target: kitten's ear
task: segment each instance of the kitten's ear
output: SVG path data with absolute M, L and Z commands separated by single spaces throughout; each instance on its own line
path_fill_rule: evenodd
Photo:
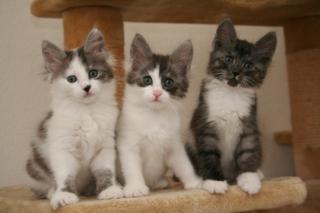
M 275 51 L 277 43 L 276 33 L 274 32 L 269 32 L 260 39 L 255 43 L 255 49 L 256 53 L 258 56 L 267 60 L 270 60 L 272 57 Z
M 217 48 L 222 47 L 228 47 L 233 45 L 236 41 L 237 37 L 235 29 L 233 24 L 230 18 L 226 18 L 220 23 L 216 32 L 216 35 L 214 40 L 213 47 Z
M 132 70 L 138 70 L 142 66 L 152 59 L 152 52 L 150 47 L 143 36 L 140 34 L 136 34 L 133 40 L 131 45 L 130 54 L 132 61 Z
M 174 70 L 175 70 L 183 75 L 184 75 L 189 71 L 191 64 L 193 56 L 193 46 L 191 41 L 189 40 L 188 40 L 183 43 L 171 54 L 170 59 L 170 64 Z
M 45 66 L 48 72 L 55 73 L 57 73 L 62 70 L 61 69 L 65 60 L 66 56 L 65 52 L 52 43 L 48 41 L 44 40 L 43 42 L 42 40 L 42 52 L 45 62 Z
M 85 53 L 93 55 L 96 57 L 106 57 L 107 55 L 105 47 L 104 37 L 101 31 L 96 28 L 93 28 L 88 35 L 86 40 L 84 44 L 84 49 Z

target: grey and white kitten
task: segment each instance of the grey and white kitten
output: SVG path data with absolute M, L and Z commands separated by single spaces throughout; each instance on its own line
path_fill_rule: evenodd
M 204 181 L 196 175 L 180 137 L 180 120 L 179 111 L 181 99 L 185 97 L 189 84 L 188 73 L 190 69 L 193 53 L 193 49 L 191 41 L 186 41 L 179 46 L 171 55 L 162 55 L 154 54 L 146 41 L 142 35 L 137 34 L 132 42 L 130 53 L 130 57 L 131 65 L 127 74 L 127 82 L 123 107 L 120 117 L 119 124 L 117 142 L 119 154 L 125 185 L 123 190 L 126 197 L 134 197 L 147 195 L 150 188 L 155 189 L 167 187 L 168 183 L 165 177 L 167 169 L 171 169 L 182 182 L 185 188 L 200 188 L 211 192 L 224 193 L 227 188 L 226 182 L 220 181 Z
M 102 33 L 94 28 L 88 35 L 83 47 L 70 51 L 63 51 L 49 41 L 43 41 L 42 48 L 47 73 L 51 81 L 51 110 L 39 125 L 37 137 L 31 143 L 32 153 L 26 165 L 27 172 L 32 179 L 31 189 L 39 198 L 49 198 L 53 209 L 79 201 L 78 194 L 85 195 L 97 195 L 98 199 L 106 199 L 122 197 L 122 189 L 115 183 L 115 147 L 114 134 L 118 111 L 115 96 L 115 83 L 111 61 L 111 55 L 106 51 Z
M 225 19 L 218 27 L 215 38 L 213 42 L 213 50 L 211 54 L 206 78 L 203 81 L 198 104 L 193 116 L 191 123 L 191 130 L 194 140 L 187 144 L 188 153 L 192 160 L 198 174 L 205 179 L 226 180 L 230 183 L 237 183 L 243 190 L 251 194 L 257 193 L 260 189 L 261 185 L 261 177 L 257 172 L 261 165 L 262 157 L 262 150 L 257 123 L 256 112 L 257 105 L 255 89 L 259 88 L 263 82 L 276 47 L 276 36 L 274 32 L 267 33 L 255 43 L 251 43 L 244 40 L 238 39 L 233 24 L 230 19 Z

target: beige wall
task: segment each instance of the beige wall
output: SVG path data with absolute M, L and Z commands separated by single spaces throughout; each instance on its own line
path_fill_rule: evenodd
M 49 107 L 48 87 L 39 74 L 43 71 L 40 44 L 42 39 L 47 39 L 62 46 L 62 20 L 34 18 L 30 15 L 29 8 L 31 0 L 22 1 L 18 0 L 5 1 L 0 0 L 0 24 L 1 28 L 0 39 L 0 170 L 0 186 L 22 183 L 26 183 L 26 177 L 24 166 L 29 150 L 29 143 L 36 130 L 37 124 Z M 276 30 L 279 39 L 279 43 L 273 63 L 265 83 L 259 92 L 259 123 L 262 133 L 265 155 L 264 171 L 267 176 L 293 175 L 292 156 L 291 149 L 274 144 L 272 137 L 273 132 L 285 129 L 291 129 L 287 86 L 283 36 L 282 28 L 246 27 L 237 27 L 240 37 L 246 38 L 253 41 L 269 30 Z M 141 24 L 125 23 L 126 53 L 132 38 L 136 32 L 142 33 L 151 44 L 152 48 L 161 53 L 167 53 L 171 51 L 185 39 L 192 39 L 195 55 L 191 77 L 192 81 L 189 95 L 186 101 L 186 108 L 182 114 L 186 122 L 190 116 L 190 112 L 194 107 L 199 88 L 199 83 L 205 72 L 211 42 L 216 26 L 212 25 L 179 25 L 157 24 Z

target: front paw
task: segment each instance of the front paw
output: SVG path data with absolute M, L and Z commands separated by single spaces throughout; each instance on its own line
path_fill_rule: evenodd
M 207 180 L 204 180 L 202 186 L 202 188 L 210 193 L 216 193 L 223 194 L 227 191 L 228 185 L 226 181 Z
M 56 209 L 63 206 L 78 202 L 79 200 L 79 199 L 76 194 L 69 192 L 60 191 L 56 191 L 52 196 L 50 202 L 50 203 L 53 209 Z
M 261 181 L 259 175 L 255 172 L 247 172 L 240 174 L 237 178 L 237 184 L 241 189 L 250 194 L 255 194 L 259 192 L 261 188 Z
M 149 189 L 146 185 L 142 184 L 140 185 L 129 185 L 125 186 L 123 192 L 124 192 L 124 196 L 127 197 L 137 197 L 144 196 L 149 194 Z
M 186 189 L 197 189 L 202 188 L 202 180 L 198 179 L 196 180 L 195 180 L 191 182 L 186 183 L 184 187 Z
M 123 192 L 120 186 L 114 185 L 112 186 L 111 186 L 99 193 L 99 194 L 97 198 L 101 200 L 111 199 L 115 199 L 122 198 L 123 196 Z

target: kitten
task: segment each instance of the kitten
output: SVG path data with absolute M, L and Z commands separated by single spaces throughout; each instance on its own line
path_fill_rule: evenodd
M 173 170 L 175 174 L 182 182 L 185 188 L 203 188 L 210 192 L 224 193 L 227 187 L 226 182 L 214 181 L 202 181 L 195 173 L 189 160 L 182 142 L 180 138 L 180 123 L 178 109 L 181 100 L 185 95 L 187 91 L 189 82 L 187 75 L 189 71 L 193 55 L 193 49 L 191 41 L 187 41 L 182 44 L 169 56 L 153 54 L 145 39 L 138 33 L 133 40 L 130 51 L 132 62 L 128 75 L 123 108 L 120 117 L 117 142 L 122 170 L 124 178 L 125 186 L 123 191 L 126 197 L 135 197 L 149 194 L 149 188 L 156 189 L 168 187 L 168 183 L 164 176 L 168 168 Z
M 115 81 L 113 77 L 112 65 L 110 61 L 111 57 L 106 51 L 102 33 L 94 28 L 89 34 L 83 47 L 70 51 L 64 51 L 47 41 L 42 42 L 42 51 L 48 76 L 51 81 L 51 94 L 52 98 L 51 111 L 39 126 L 37 138 L 32 142 L 32 154 L 27 162 L 26 169 L 33 181 L 32 191 L 41 198 L 49 198 L 53 209 L 79 201 L 78 194 L 96 194 L 99 199 L 122 198 L 122 189 L 115 183 L 115 145 L 114 136 L 115 126 L 118 114 L 117 104 L 114 96 L 115 90 Z
M 198 105 L 194 113 L 191 123 L 191 130 L 194 140 L 188 142 L 187 147 L 188 153 L 196 169 L 197 174 L 206 179 L 221 180 L 226 180 L 230 183 L 236 182 L 242 189 L 250 194 L 255 194 L 260 190 L 261 182 L 259 175 L 256 171 L 261 167 L 262 153 L 256 116 L 256 110 L 257 104 L 255 90 L 261 86 L 266 75 L 267 69 L 270 63 L 276 47 L 276 36 L 274 32 L 270 32 L 265 35 L 254 44 L 237 38 L 234 27 L 230 19 L 226 19 L 218 27 L 213 44 L 214 50 L 211 52 L 207 75 L 202 84 Z

